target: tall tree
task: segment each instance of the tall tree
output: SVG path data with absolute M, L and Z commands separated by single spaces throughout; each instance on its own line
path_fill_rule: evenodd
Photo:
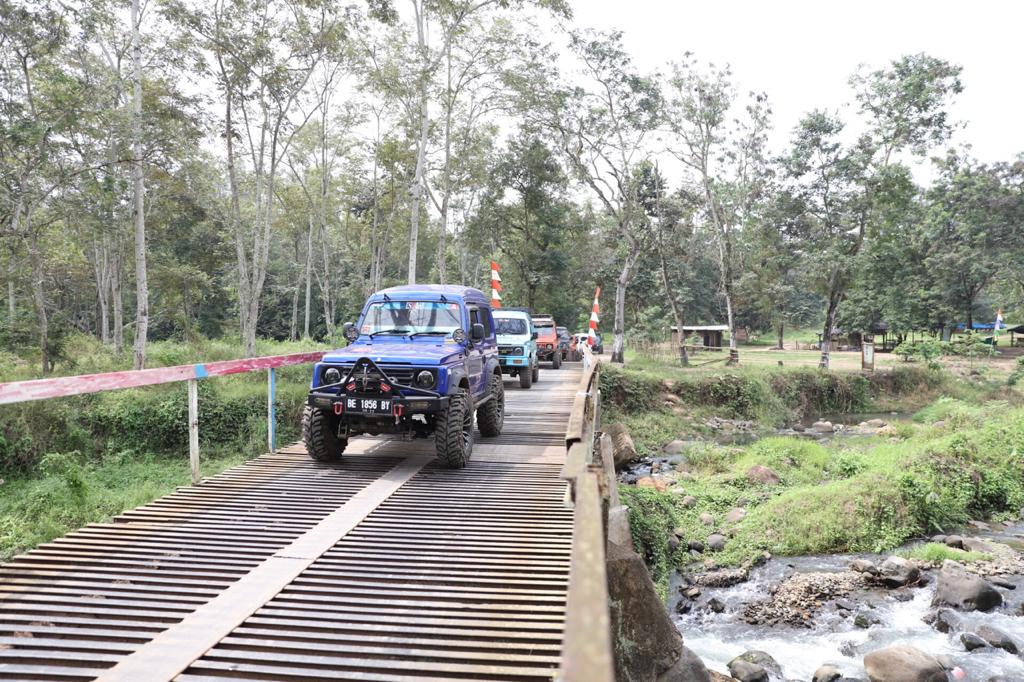
M 694 173 L 704 201 L 704 211 L 714 233 L 720 274 L 720 289 L 725 303 L 727 323 L 730 333 L 730 363 L 738 360 L 736 325 L 734 303 L 738 264 L 738 252 L 743 226 L 751 221 L 755 206 L 762 194 L 769 172 L 765 150 L 771 114 L 765 95 L 751 94 L 742 114 L 735 119 L 735 129 L 728 130 L 728 118 L 738 100 L 729 69 L 701 69 L 692 57 L 684 62 L 673 64 L 666 112 L 669 126 L 679 144 L 669 145 L 669 151 Z
M 952 95 L 961 92 L 960 67 L 921 53 L 897 59 L 884 69 L 856 74 L 851 80 L 867 128 L 853 145 L 843 143 L 844 125 L 838 116 L 821 111 L 811 112 L 798 124 L 786 163 L 787 170 L 811 220 L 807 236 L 807 252 L 815 254 L 816 281 L 826 303 L 820 366 L 829 367 L 829 342 L 836 327 L 837 311 L 847 291 L 865 240 L 882 219 L 887 202 L 904 201 L 909 171 L 897 158 L 904 152 L 920 156 L 949 137 L 952 127 L 945 110 Z
M 140 0 L 132 0 L 131 8 L 132 38 L 132 157 L 131 161 L 135 254 L 136 304 L 135 336 L 133 352 L 133 369 L 142 369 L 145 364 L 147 335 L 149 323 L 149 293 L 147 277 L 146 242 L 146 234 L 144 204 L 144 189 L 142 149 L 142 69 Z
M 630 58 L 623 46 L 621 33 L 573 32 L 570 41 L 571 50 L 582 66 L 583 83 L 576 86 L 561 86 L 542 94 L 546 124 L 552 131 L 574 174 L 584 183 L 614 220 L 616 233 L 622 244 L 623 254 L 616 280 L 612 356 L 612 362 L 624 362 L 626 292 L 645 243 L 643 231 L 647 226 L 640 201 L 641 165 L 649 158 L 648 137 L 657 128 L 661 114 L 661 95 L 656 81 L 635 71 Z

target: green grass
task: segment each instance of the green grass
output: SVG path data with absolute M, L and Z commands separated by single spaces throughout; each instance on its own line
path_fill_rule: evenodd
M 123 511 L 149 502 L 172 491 L 178 486 L 190 484 L 188 454 L 173 456 L 140 455 L 126 452 L 92 460 L 74 453 L 46 456 L 36 473 L 6 479 L 0 487 L 0 562 L 89 523 L 108 521 Z M 201 471 L 204 476 L 211 476 L 245 461 L 246 456 L 239 452 L 202 452 Z
M 925 562 L 940 564 L 947 559 L 962 562 L 990 561 L 993 557 L 988 553 L 962 550 L 937 543 L 925 543 L 900 552 L 899 555 L 909 559 L 913 559 Z
M 739 565 L 766 551 L 779 555 L 892 550 L 914 537 L 952 530 L 971 519 L 1014 515 L 1024 504 L 1024 411 L 1020 394 L 982 381 L 970 384 L 924 368 L 903 368 L 871 377 L 813 370 L 748 368 L 693 372 L 643 359 L 622 368 L 611 368 L 601 377 L 606 421 L 624 420 L 641 454 L 656 454 L 670 439 L 696 440 L 683 450 L 688 469 L 666 492 L 620 485 L 620 493 L 630 510 L 635 542 L 663 587 L 672 568 L 690 560 L 686 552 L 669 552 L 668 535 L 677 528 L 686 539 L 705 541 L 710 533 L 722 531 L 729 537 L 724 552 L 708 555 L 721 565 Z M 712 415 L 754 419 L 764 436 L 780 420 L 820 412 L 857 412 L 908 406 L 917 410 L 911 423 L 895 424 L 895 437 L 869 437 L 820 443 L 797 438 L 766 437 L 744 448 L 699 441 L 706 431 L 703 421 Z M 756 464 L 772 468 L 782 481 L 777 485 L 752 484 L 745 473 Z M 746 509 L 747 516 L 736 524 L 725 524 L 724 515 L 737 505 Z M 692 509 L 681 504 L 686 494 L 699 501 Z M 701 513 L 714 517 L 710 527 L 700 520 Z M 682 399 L 665 402 L 667 391 Z
M 148 502 L 189 482 L 186 387 L 183 382 L 81 396 L 0 406 L 0 530 L 0 561 L 90 522 L 106 520 L 123 511 Z M 202 473 L 206 477 L 266 451 L 266 372 L 205 379 L 199 383 L 199 412 Z M 298 438 L 300 415 L 309 382 L 310 364 L 278 369 L 277 408 L 279 444 Z M 239 358 L 243 353 L 238 343 L 213 340 L 202 340 L 186 345 L 167 341 L 150 344 L 148 367 Z M 64 348 L 76 359 L 62 361 L 57 373 L 74 374 L 130 368 L 130 353 L 119 357 L 93 339 L 76 334 Z M 33 378 L 35 368 L 8 353 L 0 355 L 0 380 Z M 315 350 L 316 344 L 260 342 L 256 350 L 263 356 Z

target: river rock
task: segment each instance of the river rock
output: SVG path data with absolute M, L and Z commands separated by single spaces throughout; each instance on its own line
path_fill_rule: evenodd
M 727 513 L 725 518 L 726 522 L 731 523 L 736 523 L 740 521 L 745 517 L 747 513 L 745 509 L 738 507 L 732 509 Z
M 920 576 L 920 570 L 909 561 L 900 557 L 890 556 L 879 567 L 879 575 L 880 579 L 884 585 L 891 588 L 902 587 L 917 582 Z
M 938 534 L 940 535 L 935 535 L 930 538 L 930 542 L 938 544 L 943 544 L 946 542 L 947 536 L 942 534 Z
M 742 682 L 770 682 L 769 672 L 762 666 L 742 660 L 734 659 L 727 666 L 733 678 Z
M 947 608 L 940 608 L 935 615 L 933 627 L 940 632 L 947 633 L 959 631 L 963 628 L 963 620 L 954 610 Z
M 621 470 L 629 463 L 637 459 L 637 454 L 633 440 L 625 426 L 620 423 L 613 423 L 602 427 L 604 432 L 612 438 L 614 466 L 616 470 Z
M 979 576 L 969 573 L 954 561 L 946 560 L 938 576 L 933 604 L 951 606 L 960 610 L 970 611 L 974 610 L 989 611 L 998 606 L 1002 603 L 1002 596 L 995 588 Z
M 699 516 L 699 518 L 702 524 L 709 526 L 714 524 L 714 518 L 711 514 L 706 512 L 702 512 Z
M 937 659 L 933 656 L 908 645 L 897 645 L 874 651 L 865 656 L 864 665 L 870 682 L 948 682 L 947 674 Z
M 711 611 L 715 613 L 720 613 L 724 612 L 725 608 L 725 604 L 717 598 L 713 597 L 707 601 L 707 608 Z
M 709 536 L 707 542 L 707 547 L 713 551 L 722 551 L 725 547 L 725 537 L 720 534 L 716 533 Z
M 749 572 L 744 568 L 725 568 L 704 572 L 690 577 L 695 584 L 707 587 L 719 588 L 730 587 L 742 583 L 749 579 Z
M 992 554 L 997 551 L 993 545 L 983 540 L 976 538 L 963 538 L 963 548 L 968 551 Z
M 990 647 L 989 643 L 979 635 L 965 632 L 961 634 L 960 639 L 962 643 L 967 651 L 973 651 Z
M 879 570 L 874 563 L 866 559 L 856 559 L 851 562 L 850 566 L 851 570 L 860 573 L 866 573 L 870 575 L 878 575 Z
M 687 495 L 682 499 L 682 503 L 684 507 L 691 508 L 695 507 L 697 503 L 697 499 L 691 495 Z
M 963 547 L 963 540 L 962 536 L 954 534 L 946 537 L 944 541 L 946 545 L 953 548 L 962 549 Z
M 611 631 L 618 634 L 613 639 L 616 672 L 615 679 L 636 679 L 655 680 L 664 672 L 675 666 L 684 649 L 681 635 L 666 611 L 643 560 L 634 550 L 631 542 L 620 544 L 608 542 L 606 562 L 610 609 Z
M 687 448 L 687 443 L 684 441 L 676 439 L 664 446 L 663 450 L 666 455 L 677 456 L 683 453 Z
M 690 551 L 703 552 L 704 550 L 704 545 L 701 541 L 693 539 L 689 541 L 687 546 Z
M 1004 650 L 1011 654 L 1018 654 L 1018 648 L 1013 639 L 1005 632 L 997 628 L 987 625 L 983 625 L 977 628 L 975 633 L 992 646 Z
M 822 665 L 813 673 L 812 682 L 835 682 L 841 678 L 842 676 L 841 672 L 834 666 L 830 665 Z
M 881 621 L 876 615 L 864 611 L 857 613 L 854 619 L 854 625 L 859 628 L 866 629 L 873 625 L 882 623 Z
M 869 428 L 876 429 L 883 428 L 889 424 L 883 420 L 877 418 L 873 418 L 866 421 L 860 424 Z
M 650 476 L 646 476 L 639 479 L 636 483 L 636 487 L 647 488 L 652 488 L 660 492 L 664 492 L 667 486 L 665 484 L 662 480 L 654 478 Z
M 978 530 L 986 531 L 990 531 L 992 529 L 988 523 L 978 520 L 968 520 L 968 525 Z
M 749 650 L 734 658 L 729 664 L 730 670 L 733 663 L 740 661 L 761 667 L 765 671 L 770 674 L 780 677 L 782 676 L 782 669 L 778 662 L 770 655 L 764 651 L 756 650 Z M 734 677 L 741 679 L 734 672 Z
M 830 421 L 824 420 L 822 421 L 817 421 L 812 424 L 810 430 L 817 433 L 831 433 L 835 430 L 833 425 Z
M 762 485 L 773 486 L 778 485 L 781 481 L 780 477 L 772 468 L 762 465 L 754 465 L 748 469 L 745 475 L 748 482 L 753 485 Z
M 673 666 L 661 674 L 656 678 L 657 682 L 712 682 L 713 678 L 700 658 L 690 650 L 684 646 L 680 655 Z

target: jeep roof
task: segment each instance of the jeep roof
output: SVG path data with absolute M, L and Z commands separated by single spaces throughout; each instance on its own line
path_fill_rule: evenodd
M 368 298 L 367 303 L 382 301 L 387 299 L 396 300 L 436 300 L 442 295 L 448 299 L 459 300 L 474 304 L 490 306 L 490 300 L 479 290 L 472 287 L 453 285 L 422 284 L 424 285 L 405 285 L 392 287 L 377 292 Z

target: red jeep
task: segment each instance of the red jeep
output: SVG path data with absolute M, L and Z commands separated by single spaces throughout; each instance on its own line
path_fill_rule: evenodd
M 560 369 L 562 356 L 556 329 L 556 323 L 551 315 L 535 315 L 532 319 L 537 335 L 538 360 L 544 362 L 551 362 L 552 369 Z

